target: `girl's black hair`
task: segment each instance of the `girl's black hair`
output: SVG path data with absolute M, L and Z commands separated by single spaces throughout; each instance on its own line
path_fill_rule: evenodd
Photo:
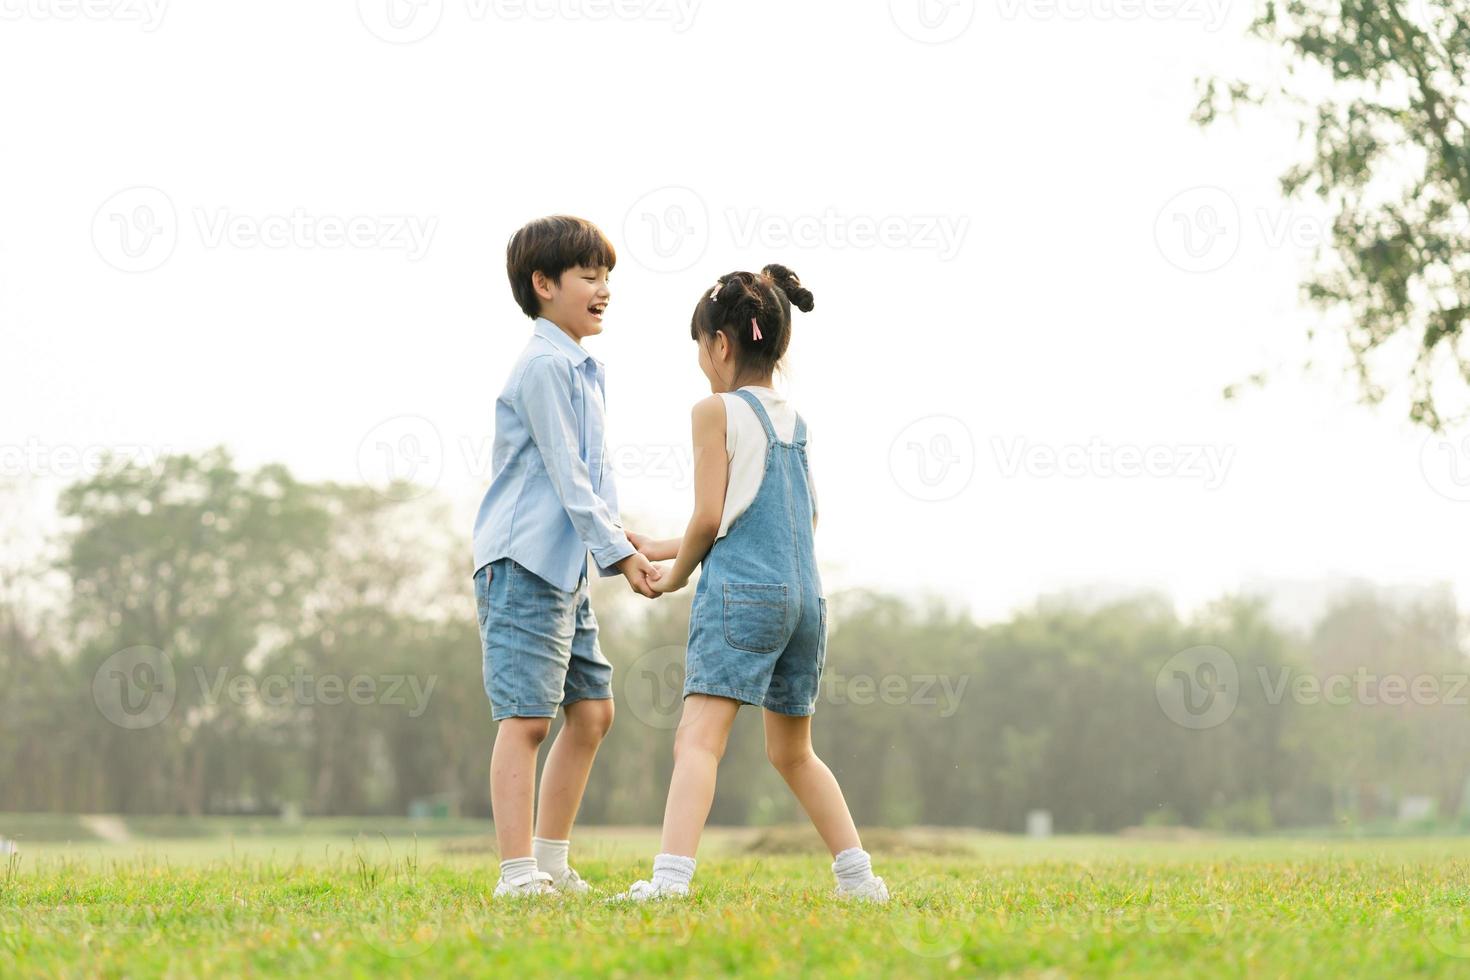
M 758 274 L 738 270 L 724 275 L 700 297 L 691 320 L 691 337 L 697 341 L 709 340 L 722 330 L 736 349 L 737 371 L 772 373 L 788 350 L 791 332 L 791 306 L 808 313 L 814 306 L 814 295 L 802 285 L 794 272 L 780 264 L 769 264 Z

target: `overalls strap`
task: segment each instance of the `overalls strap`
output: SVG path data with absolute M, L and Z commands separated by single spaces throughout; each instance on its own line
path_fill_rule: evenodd
M 772 444 L 780 443 L 770 419 L 760 399 L 745 389 L 738 389 L 733 393 L 741 398 L 751 407 L 762 426 L 768 440 Z

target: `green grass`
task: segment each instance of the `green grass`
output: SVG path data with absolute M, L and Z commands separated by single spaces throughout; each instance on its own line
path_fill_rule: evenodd
M 8 867 L 0 858 L 0 976 L 240 976 L 282 972 L 359 976 L 636 976 L 672 974 L 1124 976 L 1470 976 L 1470 838 L 1347 841 L 1231 840 L 1168 843 L 1065 837 L 1043 842 L 974 834 L 966 857 L 877 857 L 896 899 L 887 907 L 851 906 L 832 899 L 825 856 L 752 856 L 741 851 L 751 835 L 713 831 L 702 854 L 695 895 L 688 902 L 624 908 L 581 897 L 512 905 L 489 898 L 495 879 L 493 854 L 446 854 L 437 839 L 257 835 L 70 845 L 35 843 Z M 582 874 L 606 891 L 646 874 L 656 837 L 649 830 L 581 831 L 574 855 Z

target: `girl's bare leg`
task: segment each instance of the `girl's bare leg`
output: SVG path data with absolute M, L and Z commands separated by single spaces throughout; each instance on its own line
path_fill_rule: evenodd
M 860 847 L 860 839 L 840 787 L 831 771 L 813 751 L 810 738 L 811 718 L 789 716 L 767 710 L 763 713 L 768 758 L 795 795 L 834 857 L 844 850 Z
M 694 858 L 713 801 L 718 764 L 725 750 L 730 730 L 740 706 L 739 702 L 721 697 L 693 694 L 685 699 L 675 742 L 675 762 L 667 800 L 662 833 L 661 853 Z

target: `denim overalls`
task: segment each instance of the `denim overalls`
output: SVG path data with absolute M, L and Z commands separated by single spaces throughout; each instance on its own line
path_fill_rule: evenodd
M 684 694 L 715 695 L 757 705 L 782 714 L 805 717 L 814 711 L 825 654 L 827 609 L 814 556 L 812 503 L 805 446 L 806 425 L 798 414 L 792 443 L 780 442 L 760 399 L 746 390 L 733 392 L 751 406 L 763 428 L 768 444 L 762 482 L 754 500 L 705 556 L 691 611 Z

